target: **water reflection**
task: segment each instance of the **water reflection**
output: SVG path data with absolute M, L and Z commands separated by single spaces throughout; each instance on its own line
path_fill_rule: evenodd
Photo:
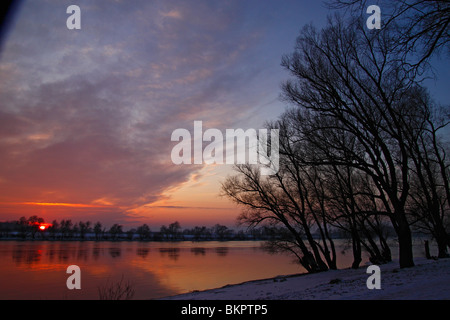
M 112 258 L 116 258 L 121 256 L 121 248 L 116 247 L 113 247 L 109 248 L 109 253 Z
M 22 264 L 30 265 L 39 262 L 42 258 L 42 250 L 40 249 L 27 249 L 20 246 L 15 250 L 12 253 L 12 260 L 17 264 L 15 265 L 20 266 Z
M 119 279 L 123 276 L 136 285 L 135 299 L 146 299 L 157 298 L 189 291 L 220 287 L 226 284 L 271 277 L 281 274 L 290 274 L 304 272 L 300 266 L 291 263 L 293 257 L 278 255 L 274 258 L 260 249 L 260 242 L 232 242 L 228 243 L 218 242 L 191 243 L 137 242 L 111 242 L 29 241 L 5 241 L 0 243 L 0 299 L 59 299 L 63 297 L 69 299 L 98 299 L 98 286 L 104 285 L 105 281 Z M 78 292 L 67 290 L 65 284 L 67 279 L 66 268 L 71 264 L 79 265 L 82 270 L 84 288 Z M 352 260 L 352 254 L 342 252 L 345 246 L 337 246 L 339 268 L 350 267 Z M 422 244 L 420 244 L 417 256 L 422 254 Z
M 61 247 L 57 250 L 58 258 L 59 262 L 67 262 L 69 259 L 70 252 L 67 248 Z
M 163 257 L 167 255 L 171 260 L 177 261 L 180 256 L 180 248 L 159 248 L 160 255 Z
M 89 253 L 87 249 L 82 247 L 79 247 L 77 253 L 77 260 L 82 261 L 80 260 L 87 262 L 89 259 L 88 255 Z
M 94 260 L 98 260 L 100 256 L 100 254 L 103 248 L 96 246 L 94 246 L 92 252 L 92 258 L 93 256 Z
M 224 257 L 227 256 L 229 248 L 227 247 L 219 247 L 215 248 L 215 250 L 216 254 L 220 257 Z
M 149 248 L 137 248 L 136 253 L 139 256 L 145 259 L 149 254 L 150 250 Z
M 200 255 L 203 256 L 206 254 L 206 248 L 198 247 L 194 247 L 193 249 L 192 247 L 190 251 L 196 256 Z
M 27 247 L 24 245 L 15 245 L 12 251 L 12 259 L 17 265 L 26 264 L 30 265 L 37 263 L 42 260 L 43 254 L 48 262 L 68 263 L 73 260 L 86 262 L 87 264 L 90 260 L 97 261 L 106 255 L 115 259 L 120 258 L 123 254 L 121 246 L 107 246 L 97 243 L 91 243 L 81 242 L 77 245 L 62 243 L 48 243 L 44 246 L 35 246 Z M 206 256 L 210 253 L 214 252 L 217 257 L 226 257 L 229 253 L 229 247 L 222 246 L 213 248 L 203 247 L 189 247 L 185 248 L 171 247 L 163 247 L 157 248 L 161 257 L 166 257 L 173 261 L 177 261 L 183 252 L 189 252 L 194 256 Z M 127 253 L 134 254 L 139 257 L 144 259 L 148 257 L 151 251 L 149 247 L 143 246 L 135 249 L 128 247 L 126 249 Z M 257 247 L 255 248 L 247 248 L 250 250 L 261 250 Z

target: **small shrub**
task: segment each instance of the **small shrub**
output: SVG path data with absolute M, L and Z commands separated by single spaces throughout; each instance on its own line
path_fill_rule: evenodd
M 132 284 L 128 281 L 124 282 L 124 277 L 122 274 L 120 281 L 113 283 L 108 281 L 104 286 L 98 286 L 99 300 L 130 300 L 134 296 L 135 290 Z

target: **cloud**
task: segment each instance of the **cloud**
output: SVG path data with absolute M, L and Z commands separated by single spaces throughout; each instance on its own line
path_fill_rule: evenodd
M 171 132 L 178 128 L 192 128 L 194 120 L 203 120 L 206 127 L 231 128 L 243 119 L 257 119 L 255 108 L 278 95 L 276 85 L 273 92 L 260 84 L 272 72 L 266 68 L 267 52 L 262 50 L 269 26 L 278 26 L 280 22 L 268 14 L 262 19 L 258 10 L 265 6 L 258 2 L 200 0 L 194 3 L 183 1 L 134 1 L 132 6 L 127 2 L 79 1 L 82 17 L 82 29 L 75 32 L 65 28 L 66 13 L 58 0 L 41 2 L 24 2 L 2 49 L 0 64 L 0 202 L 71 203 L 92 206 L 110 204 L 110 219 L 132 219 L 132 210 L 163 199 L 167 191 L 183 184 L 199 171 L 202 166 L 175 166 L 170 159 L 170 151 L 174 144 L 170 141 Z M 68 213 L 60 208 L 53 207 L 52 212 Z M 88 215 L 87 207 L 76 212 Z M 200 205 L 188 208 L 206 209 Z
M 1 146 L 3 151 L 0 156 L 3 165 L 0 169 L 0 175 L 9 187 L 0 197 L 6 199 L 28 200 L 52 202 L 55 197 L 60 201 L 90 203 L 100 198 L 112 199 L 114 205 L 125 207 L 139 205 L 156 200 L 167 187 L 185 180 L 190 175 L 190 168 L 173 166 L 169 161 L 164 161 L 160 154 L 170 155 L 170 135 L 158 135 L 157 130 L 150 130 L 156 125 L 147 120 L 148 128 L 135 128 L 134 108 L 122 103 L 121 94 L 124 86 L 123 80 L 117 78 L 101 79 L 96 82 L 75 76 L 69 79 L 41 85 L 21 96 L 23 104 L 14 112 L 2 112 L 1 120 L 9 124 L 1 127 L 4 132 Z M 144 136 L 141 140 L 138 135 Z
M 230 210 L 230 208 L 214 207 L 206 207 L 188 206 L 176 206 L 172 205 L 164 206 L 153 206 L 149 205 L 144 207 L 159 209 L 186 209 L 205 210 Z
M 167 17 L 177 19 L 181 19 L 182 17 L 182 15 L 180 11 L 178 10 L 171 10 L 167 12 L 162 12 L 159 14 L 163 17 Z
M 21 205 L 40 206 L 50 207 L 54 206 L 61 207 L 80 208 L 109 208 L 109 206 L 99 205 L 75 204 L 77 203 L 49 203 L 31 202 L 25 202 L 21 203 L 11 203 L 14 205 Z

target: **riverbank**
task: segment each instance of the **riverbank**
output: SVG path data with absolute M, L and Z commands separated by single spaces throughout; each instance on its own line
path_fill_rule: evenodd
M 204 291 L 187 293 L 162 299 L 163 300 L 301 300 L 416 300 L 450 300 L 450 259 L 430 260 L 419 258 L 415 260 L 416 267 L 400 269 L 397 261 L 380 266 L 381 272 L 381 289 L 369 290 L 365 284 L 370 274 L 366 273 L 367 265 L 356 270 L 352 269 L 333 270 L 316 274 L 306 274 L 286 276 L 280 276 L 273 278 L 242 283 Z

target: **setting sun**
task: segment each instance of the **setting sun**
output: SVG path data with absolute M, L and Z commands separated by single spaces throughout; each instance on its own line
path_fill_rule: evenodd
M 44 231 L 50 227 L 51 225 L 52 227 L 52 224 L 46 223 L 40 223 L 38 226 L 39 230 Z

